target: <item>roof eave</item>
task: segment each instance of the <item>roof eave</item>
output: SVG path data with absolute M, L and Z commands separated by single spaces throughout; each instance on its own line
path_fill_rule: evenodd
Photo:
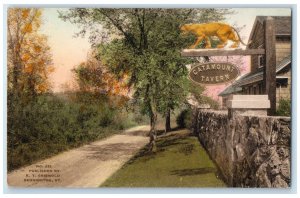
M 252 40 L 252 39 L 255 29 L 256 26 L 258 21 L 258 16 L 256 16 L 255 21 L 252 27 L 251 31 L 248 41 L 249 44 Z M 249 45 L 248 46 L 247 44 L 246 49 L 249 49 Z

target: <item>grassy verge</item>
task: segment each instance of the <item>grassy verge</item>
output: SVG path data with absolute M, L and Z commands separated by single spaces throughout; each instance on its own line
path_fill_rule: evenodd
M 200 145 L 196 137 L 190 136 L 188 130 L 181 130 L 179 131 L 173 132 L 166 136 L 159 138 L 157 144 L 157 152 L 152 154 L 147 153 L 145 149 L 141 150 L 136 156 L 127 163 L 100 187 L 225 187 L 224 182 L 218 177 L 217 169 L 204 150 Z

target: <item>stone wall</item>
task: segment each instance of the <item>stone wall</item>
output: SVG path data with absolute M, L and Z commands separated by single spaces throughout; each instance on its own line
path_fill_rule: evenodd
M 201 143 L 208 152 L 211 157 L 216 163 L 223 174 L 225 180 L 229 186 L 238 187 L 290 187 L 290 143 L 291 137 L 290 122 L 290 118 L 286 117 L 272 117 L 266 116 L 262 117 L 246 116 L 236 116 L 229 120 L 226 112 L 194 110 L 194 122 L 193 127 L 194 133 L 198 136 Z

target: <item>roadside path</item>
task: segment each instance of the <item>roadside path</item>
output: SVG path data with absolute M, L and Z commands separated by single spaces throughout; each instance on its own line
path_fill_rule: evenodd
M 7 178 L 9 186 L 18 187 L 97 187 L 100 185 L 115 172 L 135 154 L 148 143 L 149 139 L 146 134 L 149 130 L 149 126 L 145 125 L 143 126 L 138 126 L 127 130 L 120 134 L 114 135 L 105 139 L 94 142 L 75 149 L 70 150 L 47 159 L 23 168 L 18 169 L 8 174 Z

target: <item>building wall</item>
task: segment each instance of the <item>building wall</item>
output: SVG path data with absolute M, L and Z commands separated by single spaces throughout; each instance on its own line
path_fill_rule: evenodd
M 264 47 L 264 31 L 263 24 L 259 23 L 257 23 L 255 27 L 255 29 L 252 37 L 252 41 L 250 45 L 249 46 L 250 49 L 263 49 Z M 250 61 L 251 59 L 251 66 L 250 71 L 253 72 L 257 71 L 258 67 L 258 55 L 252 55 Z
M 277 106 L 280 99 L 286 99 L 290 100 L 291 98 L 291 70 L 289 66 L 288 68 L 287 68 L 279 73 L 278 72 L 278 76 L 282 76 L 287 77 L 287 84 L 285 85 L 280 85 L 280 87 L 277 83 L 276 90 L 276 96 L 277 102 L 276 100 Z
M 195 110 L 194 115 L 194 123 L 193 128 L 195 135 L 197 135 L 201 143 L 205 148 L 211 157 L 216 163 L 220 169 L 228 186 L 233 187 L 265 187 L 286 188 L 290 186 L 290 182 L 291 176 L 290 171 L 291 121 L 289 117 L 274 117 L 266 116 L 262 117 L 252 116 L 236 116 L 229 119 L 226 113 L 217 111 Z
M 291 54 L 291 39 L 290 35 L 285 35 L 283 36 L 276 36 L 276 61 L 277 63 L 281 61 L 284 58 Z M 255 27 L 255 29 L 252 38 L 252 42 L 249 46 L 250 49 L 263 49 L 264 47 L 264 36 L 265 38 L 263 24 L 262 24 L 258 22 Z M 251 59 L 251 72 L 256 72 L 258 69 L 259 63 L 258 59 L 260 55 L 252 55 L 250 61 Z
M 276 61 L 277 63 L 283 60 L 283 59 L 291 54 L 291 41 L 289 36 L 287 37 L 277 37 L 276 42 Z
M 262 81 L 260 81 L 246 85 L 242 87 L 243 91 L 243 94 L 246 95 L 255 95 L 264 94 L 263 90 L 263 86 Z
M 277 84 L 276 89 L 276 101 L 277 107 L 280 99 L 288 99 L 288 101 L 291 97 L 291 89 L 290 78 L 288 78 L 287 82 L 288 82 L 287 86 L 285 86 Z M 262 83 L 260 82 L 256 83 L 254 83 L 250 85 L 243 87 L 243 94 L 246 95 L 259 95 L 264 94 L 259 88 L 260 85 L 258 85 Z M 291 72 L 287 73 L 288 74 Z

